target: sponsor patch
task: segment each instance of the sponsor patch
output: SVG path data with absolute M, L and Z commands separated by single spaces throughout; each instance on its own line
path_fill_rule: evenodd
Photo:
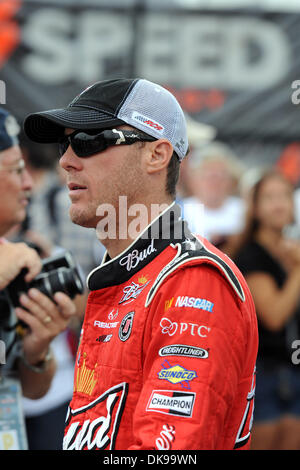
M 115 443 L 119 429 L 121 419 L 124 409 L 128 391 L 128 383 L 120 383 L 106 391 L 88 404 L 76 409 L 69 407 L 66 420 L 66 426 L 63 447 L 64 450 L 91 450 L 104 449 L 113 450 L 115 447 Z
M 127 255 L 122 258 L 119 262 L 120 266 L 125 266 L 127 271 L 131 271 L 132 269 L 136 268 L 139 263 L 144 260 L 153 253 L 157 251 L 158 250 L 154 247 L 154 243 L 155 241 L 153 238 L 150 244 L 149 244 L 147 248 L 142 251 L 134 250 Z
M 173 304 L 174 297 L 172 297 L 172 298 L 165 301 L 165 306 L 164 310 L 165 312 L 170 308 L 172 307 L 172 302 Z
M 78 358 L 78 365 L 75 378 L 74 385 L 74 391 L 87 395 L 91 396 L 93 392 L 98 380 L 97 371 L 97 363 L 91 368 L 86 365 L 87 355 L 85 351 L 83 354 L 83 359 L 79 366 L 80 356 Z
M 172 444 L 175 438 L 175 427 L 164 424 L 160 433 L 159 437 L 155 440 L 157 450 L 169 450 L 172 448 Z
M 211 302 L 205 299 L 193 297 L 185 296 L 178 296 L 176 300 L 175 307 L 186 307 L 195 308 L 203 310 L 210 312 L 212 312 L 214 304 Z
M 124 342 L 125 341 L 129 339 L 132 329 L 134 314 L 136 312 L 132 311 L 128 313 L 127 313 L 122 320 L 119 329 L 119 339 Z
M 110 320 L 114 320 L 117 318 L 119 311 L 118 313 L 118 308 L 116 312 L 113 311 L 116 309 L 113 309 L 108 315 L 108 319 Z
M 160 124 L 159 123 L 154 121 L 148 117 L 137 112 L 133 112 L 132 117 L 135 120 L 143 124 L 145 126 L 154 129 L 159 132 L 162 133 L 164 129 L 164 127 Z
M 170 356 L 177 356 L 195 358 L 200 358 L 204 359 L 208 357 L 208 350 L 198 347 L 186 345 L 179 344 L 175 344 L 173 345 L 169 345 L 164 347 L 159 350 L 159 354 L 161 357 Z
M 158 379 L 166 380 L 175 385 L 180 384 L 184 388 L 190 389 L 190 382 L 197 377 L 196 371 L 187 369 L 178 364 L 171 366 L 169 362 L 166 359 L 162 365 L 163 369 L 158 373 Z
M 102 335 L 97 338 L 96 341 L 102 343 L 100 342 L 104 343 L 109 342 L 111 340 L 112 336 L 112 334 L 107 334 L 109 335 Z
M 149 281 L 145 278 L 139 278 L 139 282 L 143 283 L 142 284 L 141 286 L 140 284 L 133 282 L 131 282 L 131 284 L 123 288 L 123 295 L 119 302 L 119 304 L 124 303 L 128 303 L 134 301 L 141 293 L 145 287 L 149 284 L 150 280 Z
M 195 398 L 196 394 L 192 392 L 181 392 L 166 390 L 153 390 L 147 405 L 146 410 L 148 412 L 156 412 L 175 416 L 179 416 L 188 418 L 192 417 Z
M 189 334 L 192 336 L 207 337 L 207 334 L 210 332 L 211 328 L 204 325 L 200 325 L 196 323 L 190 323 L 182 322 L 180 323 L 176 322 L 172 322 L 168 317 L 163 317 L 160 322 L 161 330 L 162 334 L 166 334 L 172 337 L 177 333 L 178 335 L 185 334 Z
M 94 322 L 94 326 L 101 328 L 108 329 L 112 328 L 116 328 L 119 322 L 104 322 L 96 320 Z

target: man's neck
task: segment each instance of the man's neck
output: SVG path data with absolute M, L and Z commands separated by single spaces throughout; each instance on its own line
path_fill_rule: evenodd
M 120 207 L 116 217 L 117 219 L 116 226 L 115 237 L 109 237 L 102 239 L 101 234 L 97 233 L 99 240 L 105 247 L 110 258 L 113 259 L 128 248 L 145 230 L 150 224 L 174 202 L 172 199 L 166 199 L 158 203 L 144 204 L 137 204 L 133 205 L 126 211 Z

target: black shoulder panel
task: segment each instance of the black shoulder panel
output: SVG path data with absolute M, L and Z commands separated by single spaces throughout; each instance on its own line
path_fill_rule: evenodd
M 214 264 L 223 274 L 234 290 L 234 291 L 243 302 L 245 301 L 245 294 L 238 278 L 230 266 L 220 257 L 215 253 L 212 252 L 200 242 L 197 238 L 193 238 L 193 239 L 174 245 L 178 250 L 175 256 L 160 272 L 154 282 L 148 294 L 146 301 L 146 307 L 150 304 L 154 297 L 158 288 L 166 278 L 178 268 L 187 263 L 194 260 L 199 260 L 199 263 L 207 261 Z

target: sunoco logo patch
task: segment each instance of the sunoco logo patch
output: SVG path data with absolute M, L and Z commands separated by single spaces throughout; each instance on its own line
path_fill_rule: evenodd
M 196 371 L 186 369 L 178 364 L 173 366 L 171 366 L 167 360 L 162 364 L 163 368 L 158 374 L 158 378 L 161 379 L 166 380 L 173 384 L 180 384 L 184 388 L 190 389 L 190 381 L 197 377 Z

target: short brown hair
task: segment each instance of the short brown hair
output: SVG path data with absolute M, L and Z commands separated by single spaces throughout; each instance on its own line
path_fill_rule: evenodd
M 174 198 L 176 197 L 176 186 L 179 178 L 180 166 L 180 161 L 175 151 L 173 151 L 173 153 L 168 165 L 167 170 L 166 190 L 167 194 Z M 148 136 L 149 135 L 139 130 L 137 130 L 140 134 Z M 145 142 L 141 142 L 138 144 L 142 147 L 144 147 L 146 143 Z
M 173 197 L 174 199 L 176 196 L 176 186 L 179 178 L 180 166 L 180 162 L 176 152 L 173 152 L 173 153 L 168 165 L 167 170 L 166 190 L 167 194 Z

